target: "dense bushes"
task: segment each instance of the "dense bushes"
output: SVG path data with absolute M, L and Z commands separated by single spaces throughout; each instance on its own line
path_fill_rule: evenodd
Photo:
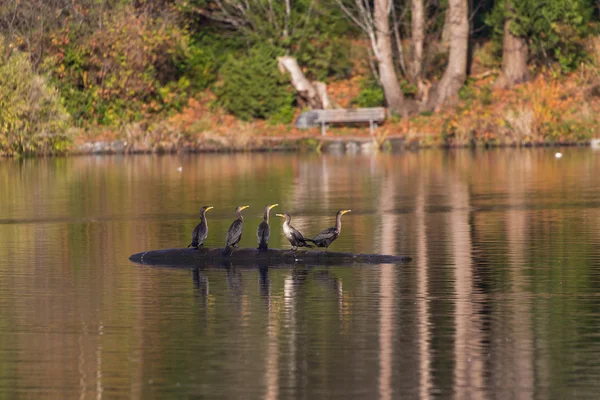
M 235 57 L 231 55 L 221 69 L 221 74 L 219 82 L 215 88 L 219 103 L 228 111 L 244 120 L 255 118 L 274 119 L 281 122 L 290 122 L 293 116 L 293 104 L 294 98 L 291 86 L 284 75 L 279 72 L 276 58 L 278 54 L 278 50 L 265 46 L 258 46 L 251 49 L 248 55 Z
M 181 27 L 166 13 L 161 17 L 151 17 L 146 14 L 137 14 L 131 9 L 126 8 L 108 15 L 102 27 L 83 38 L 78 30 L 67 27 L 53 34 L 52 40 L 54 56 L 49 63 L 56 83 L 66 100 L 67 108 L 77 124 L 96 123 L 106 125 L 117 125 L 138 120 L 159 113 L 180 109 L 187 99 L 189 87 L 200 81 L 200 88 L 212 81 L 215 70 L 204 66 L 212 56 L 195 45 L 186 29 Z
M 529 45 L 530 58 L 537 63 L 545 63 L 558 62 L 563 71 L 573 70 L 586 56 L 583 45 L 583 39 L 590 31 L 589 22 L 593 12 L 593 7 L 590 0 L 551 0 L 541 3 L 537 0 L 511 0 L 510 3 L 512 11 L 510 15 L 512 22 L 509 28 L 513 35 L 526 38 Z M 487 19 L 487 23 L 494 29 L 493 37 L 500 51 L 505 19 L 507 17 L 506 0 L 501 0 L 496 2 L 494 7 Z
M 359 107 L 377 107 L 384 106 L 385 102 L 385 98 L 384 93 L 380 85 L 378 85 L 375 79 L 371 78 L 362 80 L 360 84 L 360 91 L 358 95 L 352 100 L 352 104 Z
M 17 52 L 7 55 L 4 48 L 0 45 L 0 154 L 6 155 L 36 153 L 57 153 L 65 150 L 69 141 L 66 132 L 68 116 L 62 104 L 58 92 L 48 84 L 46 78 L 35 73 L 27 54 Z

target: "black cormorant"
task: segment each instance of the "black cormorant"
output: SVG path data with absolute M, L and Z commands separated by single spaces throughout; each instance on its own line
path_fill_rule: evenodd
M 241 238 L 243 225 L 243 218 L 241 214 L 241 211 L 249 207 L 248 205 L 244 206 L 237 206 L 236 211 L 237 219 L 233 221 L 228 230 L 226 238 L 226 243 L 225 248 L 223 252 L 224 255 L 229 255 L 233 252 L 233 248 L 238 246 L 238 244 Z
M 272 204 L 265 207 L 263 221 L 259 225 L 257 231 L 257 238 L 259 246 L 258 249 L 261 250 L 267 250 L 270 236 L 269 216 L 270 210 L 279 204 Z
M 328 228 L 322 231 L 312 239 L 306 239 L 306 240 L 314 243 L 318 247 L 325 247 L 326 251 L 333 241 L 335 241 L 339 235 L 341 231 L 341 219 L 342 215 L 351 211 L 342 209 L 337 212 L 336 219 L 336 226 L 334 227 Z
M 295 250 L 299 247 L 308 247 L 310 248 L 315 247 L 307 243 L 305 239 L 302 234 L 291 225 L 291 216 L 286 213 L 282 214 L 276 214 L 276 216 L 284 218 L 285 220 L 283 224 L 283 229 L 285 236 L 293 247 L 293 250 Z
M 204 206 L 201 210 L 201 220 L 199 224 L 195 228 L 192 234 L 192 243 L 187 247 L 193 247 L 197 249 L 200 247 L 203 247 L 205 239 L 207 238 L 208 233 L 208 229 L 206 217 L 206 212 L 214 207 L 212 206 Z

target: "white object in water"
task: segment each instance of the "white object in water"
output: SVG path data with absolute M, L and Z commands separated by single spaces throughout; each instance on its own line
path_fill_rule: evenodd
M 555 155 L 555 158 L 559 159 L 562 158 L 563 154 L 559 152 L 558 151 Z
M 182 166 L 178 167 L 177 171 L 180 172 L 182 172 Z
M 600 139 L 596 138 L 591 140 L 590 143 L 592 149 L 600 149 Z

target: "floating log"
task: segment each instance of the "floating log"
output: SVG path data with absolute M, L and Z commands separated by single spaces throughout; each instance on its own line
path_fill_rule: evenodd
M 265 251 L 249 248 L 237 249 L 229 256 L 223 256 L 223 248 L 203 248 L 199 249 L 187 248 L 177 248 L 142 252 L 132 255 L 128 258 L 134 262 L 147 265 L 158 265 L 187 267 L 207 265 L 233 264 L 238 265 L 275 265 L 286 264 L 290 265 L 299 264 L 334 265 L 364 264 L 397 263 L 411 262 L 412 258 L 407 256 L 397 256 L 373 254 L 359 254 L 335 252 L 271 249 Z

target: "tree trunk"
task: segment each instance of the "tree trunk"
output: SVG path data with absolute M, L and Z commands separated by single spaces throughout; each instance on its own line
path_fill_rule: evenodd
M 332 107 L 328 97 L 326 84 L 321 82 L 310 82 L 306 77 L 299 66 L 296 59 L 290 56 L 278 57 L 278 62 L 279 68 L 282 73 L 289 72 L 291 77 L 291 82 L 295 89 L 299 92 L 300 96 L 304 99 L 311 109 L 326 109 Z
M 383 88 L 388 107 L 393 111 L 406 116 L 407 112 L 404 106 L 404 98 L 397 76 L 392 55 L 391 32 L 389 24 L 390 0 L 374 0 L 374 23 L 376 31 L 376 55 L 378 63 L 379 75 L 380 81 Z
M 469 28 L 467 0 L 449 0 L 450 26 L 450 49 L 448 65 L 440 82 L 430 95 L 428 108 L 438 110 L 443 104 L 452 104 L 456 99 L 459 90 L 465 82 L 467 71 L 468 45 L 469 39 Z
M 448 7 L 447 7 L 444 13 L 444 24 L 442 30 L 441 43 L 440 43 L 443 48 L 447 48 L 449 47 L 450 39 L 450 25 L 451 27 L 450 18 L 450 11 Z
M 424 13 L 423 0 L 412 0 L 411 5 L 412 6 L 411 13 L 412 48 L 412 54 L 411 77 L 414 82 L 418 83 L 421 77 L 423 58 L 424 32 Z
M 506 3 L 506 18 L 504 26 L 503 48 L 502 61 L 502 72 L 495 84 L 496 87 L 507 88 L 511 87 L 516 84 L 527 81 L 529 77 L 527 66 L 528 50 L 528 46 L 525 39 L 513 35 L 510 31 L 510 27 L 513 17 L 513 13 L 509 0 Z

